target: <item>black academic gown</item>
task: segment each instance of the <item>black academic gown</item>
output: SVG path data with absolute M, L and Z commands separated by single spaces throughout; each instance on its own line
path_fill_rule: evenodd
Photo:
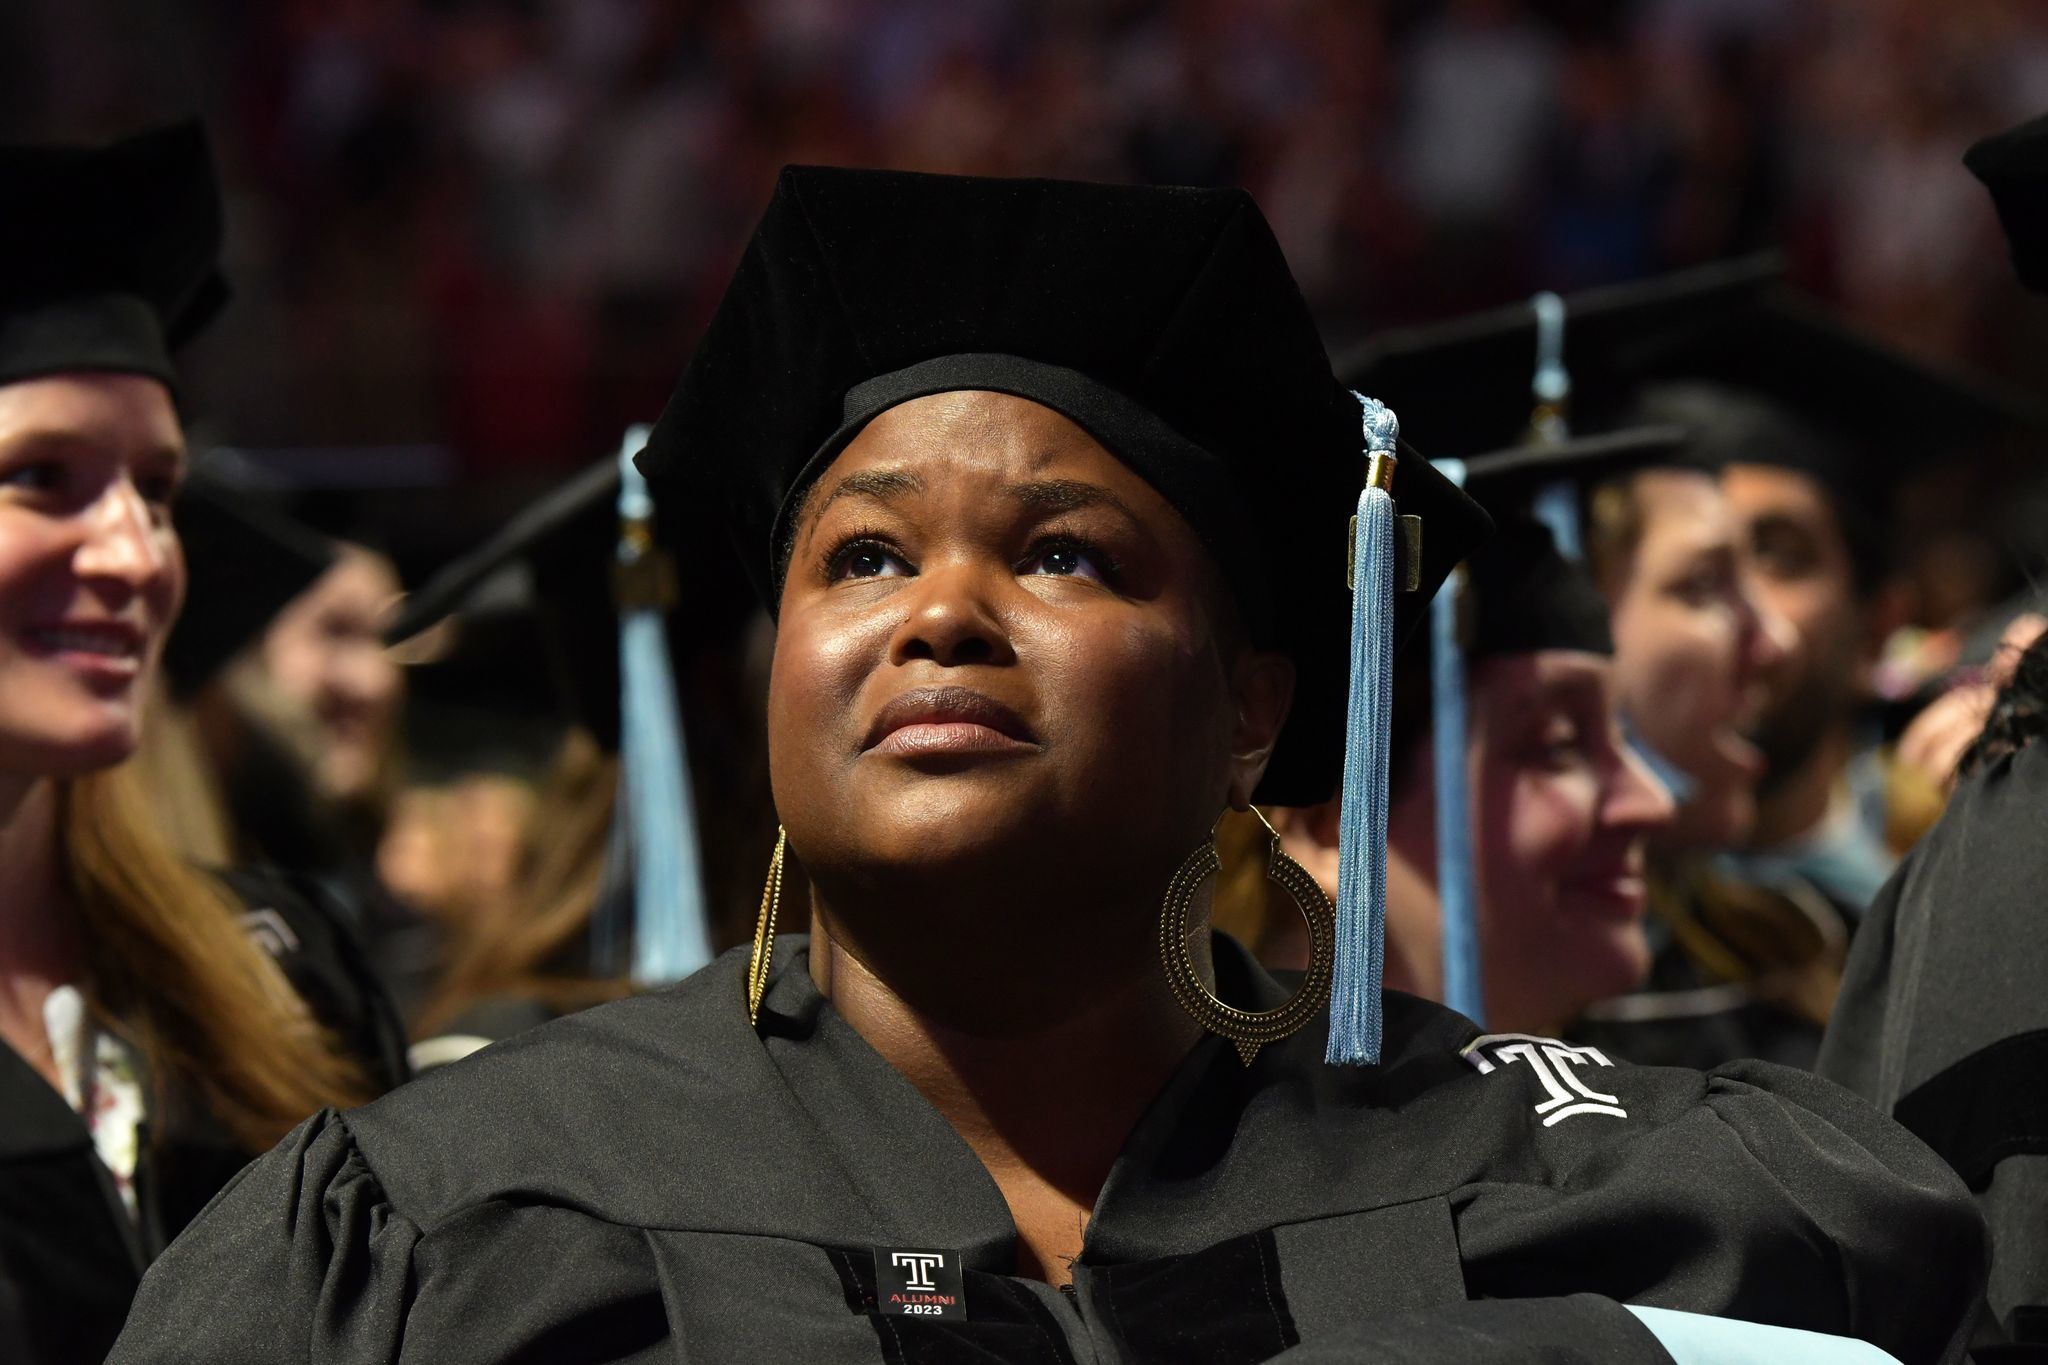
M 1811 884 L 1791 874 L 1780 874 L 1770 886 L 1743 883 L 1724 868 L 1698 860 L 1654 873 L 1647 929 L 1653 964 L 1642 989 L 1595 1005 L 1571 1027 L 1570 1037 L 1639 1064 L 1707 1069 L 1744 1057 L 1810 1070 L 1819 1053 L 1826 1015 L 1838 987 L 1842 954 L 1856 923 L 1843 906 Z
M 1875 901 L 1851 953 L 1841 996 L 1819 1061 L 1822 1073 L 1862 1093 L 1929 1143 L 1971 1185 L 1990 1226 L 1994 1250 L 1988 1294 L 1991 1333 L 2009 1336 L 2016 1348 L 1982 1357 L 2048 1361 L 2048 745 L 2037 741 L 1959 785 L 1938 825 L 1918 844 Z
M 110 1349 L 146 1267 L 255 1154 L 241 1147 L 191 1095 L 173 1086 L 161 1097 L 145 1082 L 146 1112 L 135 1183 L 139 1217 L 130 1218 L 82 1120 L 23 1058 L 0 1045 L 0 1361 L 10 1365 L 84 1365 L 103 1359 Z M 394 1015 L 361 956 L 340 926 L 277 874 L 238 872 L 223 877 L 247 907 L 246 927 L 273 954 L 320 1020 L 348 1043 L 382 1089 L 403 1080 L 403 1040 Z
M 948 1123 L 817 994 L 802 939 L 786 940 L 756 1029 L 742 1006 L 746 953 L 737 949 L 677 987 L 571 1015 L 440 1070 L 359 1111 L 318 1116 L 255 1166 L 150 1271 L 113 1361 L 227 1365 L 272 1360 L 490 1362 L 1145 1362 L 1390 1359 L 1414 1362 L 1667 1359 L 1617 1299 L 1865 1336 L 1911 1362 L 1949 1359 L 1982 1277 L 1982 1229 L 1958 1181 L 1929 1151 L 1854 1096 L 1809 1076 L 1751 1063 L 1703 1073 L 1603 1065 L 1509 1038 L 1478 1043 L 1463 1017 L 1413 997 L 1389 996 L 1386 1064 L 1369 1070 L 1325 1067 L 1319 1027 L 1262 1051 L 1249 1069 L 1220 1038 L 1197 1045 L 1134 1130 L 1098 1198 L 1070 1293 L 1014 1276 L 1015 1228 L 996 1185 Z M 881 1277 L 897 1250 L 935 1252 L 959 1272 L 965 1318 L 896 1315 Z M 1285 994 L 1233 942 L 1218 940 L 1219 992 L 1262 1009 Z

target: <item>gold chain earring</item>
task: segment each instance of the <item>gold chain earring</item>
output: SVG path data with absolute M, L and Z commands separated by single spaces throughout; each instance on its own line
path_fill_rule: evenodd
M 1306 920 L 1311 946 L 1311 960 L 1299 989 L 1286 1003 L 1271 1011 L 1249 1012 L 1225 1004 L 1206 987 L 1196 968 L 1191 943 L 1190 917 L 1200 886 L 1221 870 L 1213 826 L 1208 841 L 1197 847 L 1176 870 L 1165 898 L 1160 921 L 1160 947 L 1167 980 L 1179 1004 L 1202 1028 L 1233 1041 L 1242 1062 L 1249 1067 L 1261 1046 L 1290 1037 L 1327 1005 L 1333 976 L 1335 911 L 1316 880 L 1284 851 L 1279 834 L 1255 806 L 1251 810 L 1268 832 L 1265 877 L 1283 889 L 1295 903 Z
M 772 962 L 783 879 L 787 832 L 779 826 L 756 926 L 747 978 L 747 1005 L 750 1024 L 756 1025 Z

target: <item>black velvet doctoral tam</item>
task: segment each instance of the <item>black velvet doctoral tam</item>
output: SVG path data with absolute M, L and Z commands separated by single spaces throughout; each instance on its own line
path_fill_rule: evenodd
M 1335 787 L 1343 746 L 1350 597 L 1345 575 L 1348 526 L 1366 470 L 1359 404 L 1335 379 L 1314 324 L 1265 219 L 1245 192 L 787 167 L 708 332 L 640 459 L 660 498 L 679 488 L 725 522 L 769 609 L 777 604 L 788 527 L 808 488 L 872 416 L 915 397 L 962 389 L 994 390 L 1038 401 L 1076 422 L 1159 490 L 1185 517 L 1222 566 L 1261 645 L 1286 651 L 1299 665 L 1296 700 L 1258 799 L 1317 801 Z M 1422 517 L 1421 590 L 1399 596 L 1397 631 L 1417 620 L 1431 590 L 1486 532 L 1486 515 L 1417 457 L 1402 459 L 1393 491 L 1400 512 Z

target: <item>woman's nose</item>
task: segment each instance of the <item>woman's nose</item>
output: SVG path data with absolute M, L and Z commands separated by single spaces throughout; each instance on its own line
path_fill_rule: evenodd
M 1004 664 L 1015 661 L 1008 635 L 990 601 L 994 587 L 987 572 L 977 566 L 927 567 L 905 589 L 912 597 L 909 613 L 892 640 L 891 663 L 928 660 L 947 667 L 975 664 Z
M 168 571 L 173 560 L 170 538 L 160 521 L 160 516 L 132 483 L 123 480 L 109 486 L 85 513 L 84 534 L 73 556 L 73 568 L 83 577 L 120 583 L 134 591 L 142 591 Z
M 1602 801 L 1602 814 L 1607 825 L 1636 834 L 1649 833 L 1669 825 L 1675 817 L 1677 807 L 1673 793 L 1654 774 L 1628 745 L 1616 743 L 1613 751 Z

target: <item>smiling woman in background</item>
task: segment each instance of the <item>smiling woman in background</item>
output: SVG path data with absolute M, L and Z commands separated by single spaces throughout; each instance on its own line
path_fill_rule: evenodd
M 130 768 L 167 636 L 186 592 L 185 560 L 170 516 L 187 464 L 168 351 L 209 318 L 224 296 L 214 270 L 220 222 L 203 134 L 187 124 L 99 150 L 0 148 L 0 468 L 0 1357 L 10 1362 L 90 1362 L 108 1350 L 144 1267 L 247 1160 L 316 1108 L 374 1094 L 369 1068 L 347 1055 L 293 989 L 294 963 L 338 947 L 339 937 L 306 907 L 271 893 L 245 907 L 222 884 L 185 866 L 159 833 Z
M 1314 983 L 1293 996 L 1207 921 L 1214 827 L 1226 809 L 1327 796 L 1349 751 L 1359 792 L 1372 791 L 1373 687 L 1346 694 L 1348 623 L 1364 656 L 1387 642 L 1484 530 L 1478 510 L 1419 458 L 1391 464 L 1385 414 L 1341 389 L 1266 221 L 1243 193 L 790 168 L 642 462 L 652 481 L 727 527 L 778 626 L 768 696 L 770 770 L 783 826 L 755 940 L 678 985 L 546 1023 L 354 1112 L 322 1114 L 256 1165 L 151 1272 L 115 1357 L 118 1361 L 445 1360 L 1163 1361 L 1624 1359 L 1659 1360 L 1658 1307 L 1864 1336 L 1913 1361 L 1951 1354 L 1980 1279 L 1981 1238 L 1960 1185 L 1912 1139 L 1825 1082 L 1759 1064 L 1702 1072 L 1618 1067 L 1545 1040 L 1486 1038 L 1440 1005 L 1377 991 L 1371 905 L 1347 895 L 1336 916 L 1296 864 L 1273 859 L 1317 929 Z M 1416 591 L 1399 594 L 1382 490 L 1423 525 Z M 1359 590 L 1346 590 L 1346 516 L 1358 509 Z M 787 859 L 809 874 L 809 904 L 781 895 Z M 1372 866 L 1372 830 L 1345 848 Z

